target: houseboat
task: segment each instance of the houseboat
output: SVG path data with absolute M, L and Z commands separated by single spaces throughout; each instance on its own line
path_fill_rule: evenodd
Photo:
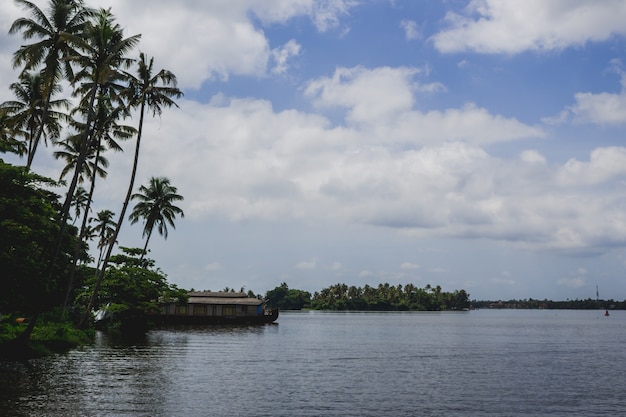
M 226 292 L 214 292 L 205 291 L 201 292 L 188 292 L 188 304 L 168 304 L 163 306 L 161 313 L 158 317 L 154 317 L 157 322 L 164 324 L 238 324 L 273 323 L 278 317 L 278 309 L 266 310 L 263 306 L 263 301 L 257 298 L 249 297 L 246 293 Z

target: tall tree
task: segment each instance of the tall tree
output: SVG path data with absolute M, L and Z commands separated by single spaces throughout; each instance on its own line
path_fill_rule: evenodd
M 87 191 L 82 187 L 78 187 L 75 193 L 72 201 L 72 205 L 74 209 L 75 216 L 72 223 L 74 226 L 77 219 L 80 218 L 81 213 L 87 212 L 87 207 L 89 199 L 89 195 Z
M 43 96 L 42 101 L 42 122 L 31 138 L 32 144 L 28 157 L 26 166 L 30 168 L 40 139 L 44 131 L 51 98 L 54 92 L 58 90 L 60 81 L 65 74 L 66 79 L 71 79 L 73 73 L 70 61 L 66 58 L 74 53 L 71 38 L 76 36 L 80 37 L 87 19 L 92 15 L 93 11 L 85 6 L 83 0 L 49 0 L 47 14 L 33 3 L 26 0 L 14 0 L 17 4 L 26 10 L 30 16 L 16 19 L 10 28 L 9 33 L 14 34 L 21 31 L 24 40 L 37 39 L 34 43 L 22 46 L 14 53 L 13 64 L 15 68 L 23 66 L 23 71 L 27 71 L 43 66 L 41 73 L 43 78 L 42 85 Z
M 69 297 L 65 299 L 62 311 L 65 311 L 74 282 L 77 262 L 81 249 L 81 245 L 86 245 L 86 234 L 88 230 L 88 215 L 95 190 L 96 180 L 96 174 L 102 178 L 106 177 L 107 173 L 102 167 L 108 167 L 108 161 L 102 154 L 105 149 L 105 145 L 110 149 L 117 151 L 123 150 L 116 141 L 129 139 L 135 132 L 134 128 L 117 124 L 118 119 L 127 112 L 123 107 L 113 107 L 108 99 L 108 95 L 100 95 L 93 125 L 92 133 L 89 140 L 91 144 L 87 163 L 83 166 L 91 182 L 86 208 L 80 230 L 79 240 L 75 249 L 74 261 L 68 284 L 67 293 Z M 68 164 L 63 172 L 71 165 L 76 163 L 78 153 L 64 154 Z M 79 140 L 79 136 L 74 136 L 67 139 L 75 143 Z M 75 123 L 78 127 L 80 131 L 80 123 Z M 78 146 L 74 146 L 74 150 L 77 151 Z M 58 152 L 54 156 L 60 156 Z M 78 177 L 80 183 L 82 177 Z M 79 106 L 78 110 L 83 109 Z
M 94 290 L 88 308 L 89 310 L 95 300 L 104 276 L 114 246 L 122 226 L 128 206 L 131 198 L 138 165 L 140 146 L 143 131 L 144 117 L 146 109 L 152 111 L 153 116 L 161 115 L 163 107 L 178 106 L 171 97 L 180 98 L 184 94 L 176 87 L 177 81 L 175 75 L 169 71 L 163 69 L 153 75 L 153 57 L 148 61 L 144 53 L 140 53 L 140 57 L 137 63 L 137 76 L 127 72 L 125 74 L 129 83 L 128 87 L 123 96 L 127 98 L 132 107 L 139 107 L 140 118 L 135 148 L 134 160 L 127 193 L 121 210 L 113 237 L 104 257 L 102 268 L 94 286 Z M 80 324 L 85 325 L 87 311 Z
M 79 52 L 67 58 L 79 65 L 80 69 L 73 79 L 73 83 L 78 85 L 77 91 L 86 92 L 81 98 L 81 107 L 88 109 L 84 130 L 80 134 L 80 146 L 75 165 L 73 177 L 68 189 L 61 213 L 61 231 L 63 229 L 68 217 L 70 205 L 74 192 L 91 144 L 91 139 L 94 129 L 96 99 L 101 92 L 114 90 L 111 86 L 123 78 L 121 72 L 124 67 L 128 67 L 133 62 L 125 55 L 136 46 L 140 39 L 140 35 L 124 38 L 122 27 L 114 21 L 114 17 L 109 10 L 101 9 L 85 26 L 83 36 L 71 36 L 72 43 L 76 45 Z M 58 254 L 58 243 L 54 254 Z
M 96 99 L 101 95 L 107 95 L 114 102 L 120 104 L 121 97 L 118 93 L 125 87 L 121 84 L 124 78 L 122 71 L 130 66 L 134 61 L 126 56 L 139 43 L 140 35 L 124 38 L 123 28 L 117 23 L 109 10 L 101 9 L 94 16 L 85 26 L 83 36 L 72 36 L 71 40 L 79 52 L 69 57 L 80 69 L 73 78 L 73 84 L 77 86 L 76 93 L 81 94 L 80 101 L 80 106 L 87 110 L 85 129 L 81 133 L 80 146 L 73 177 L 68 189 L 61 213 L 61 232 L 63 232 L 69 213 L 71 199 L 75 190 L 77 182 L 91 144 L 92 136 L 95 130 L 96 110 Z M 51 265 L 51 271 L 60 249 L 60 240 L 58 240 Z
M 19 82 L 11 83 L 10 88 L 17 99 L 4 102 L 0 106 L 8 117 L 6 121 L 11 127 L 14 134 L 22 137 L 27 144 L 27 168 L 31 163 L 42 135 L 47 145 L 47 139 L 56 139 L 60 136 L 61 126 L 60 121 L 65 120 L 65 114 L 58 110 L 63 107 L 67 108 L 68 100 L 63 99 L 51 101 L 52 96 L 60 91 L 60 87 L 54 86 L 48 95 L 46 91 L 45 80 L 40 72 L 31 72 L 25 71 L 20 76 Z
M 89 220 L 97 223 L 95 225 L 92 230 L 98 235 L 98 243 L 99 255 L 95 269 L 99 270 L 103 257 L 104 251 L 108 245 L 114 233 L 115 229 L 114 213 L 109 210 L 103 210 L 98 212 L 95 218 Z
M 147 238 L 144 247 L 144 256 L 147 251 L 147 247 L 155 225 L 159 233 L 167 240 L 168 234 L 167 224 L 175 228 L 174 220 L 178 214 L 184 218 L 184 211 L 172 203 L 185 199 L 181 195 L 177 194 L 177 188 L 171 185 L 169 179 L 162 177 L 151 177 L 148 187 L 142 185 L 139 189 L 139 193 L 133 194 L 132 198 L 139 200 L 129 217 L 132 225 L 143 219 L 144 223 L 143 236 Z
M 152 111 L 153 116 L 161 115 L 164 107 L 178 106 L 173 99 L 182 97 L 183 93 L 176 87 L 177 83 L 176 76 L 170 71 L 163 69 L 154 74 L 154 65 L 153 58 L 147 59 L 145 53 L 141 53 L 137 62 L 137 76 L 127 72 L 125 74 L 129 83 L 125 95 L 132 107 L 139 107 L 139 122 L 133 164 L 128 189 L 116 227 L 114 243 L 121 229 L 132 194 L 137 170 L 144 122 L 146 110 Z M 103 269 L 105 269 L 112 252 L 113 247 L 109 247 L 105 256 Z

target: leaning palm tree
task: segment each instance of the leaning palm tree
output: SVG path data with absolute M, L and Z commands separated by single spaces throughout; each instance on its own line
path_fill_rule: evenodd
M 139 152 L 143 129 L 144 117 L 146 108 L 153 112 L 153 116 L 160 115 L 163 107 L 177 106 L 172 97 L 179 98 L 184 94 L 176 87 L 177 81 L 174 74 L 166 70 L 160 70 L 157 74 L 153 74 L 153 58 L 148 61 L 142 52 L 138 61 L 137 77 L 127 72 L 124 74 L 130 84 L 121 97 L 129 100 L 130 106 L 135 107 L 139 106 L 140 118 L 135 149 L 134 160 L 128 189 L 116 227 L 114 235 L 106 252 L 100 272 L 95 284 L 92 296 L 80 325 L 85 325 L 90 308 L 96 298 L 117 238 L 121 229 L 131 197 L 138 165 Z
M 128 126 L 119 125 L 117 122 L 121 114 L 125 114 L 125 109 L 112 106 L 107 95 L 101 95 L 98 100 L 98 106 L 95 112 L 95 118 L 90 141 L 91 145 L 88 159 L 83 166 L 90 180 L 91 184 L 87 200 L 87 204 L 75 249 L 72 267 L 68 282 L 67 295 L 62 311 L 64 312 L 69 300 L 69 294 L 73 286 L 77 263 L 82 247 L 86 244 L 88 228 L 88 215 L 95 189 L 96 179 L 96 174 L 104 179 L 107 174 L 104 168 L 108 167 L 108 161 L 102 154 L 105 149 L 104 143 L 110 149 L 117 151 L 123 150 L 116 140 L 126 140 L 133 136 L 135 129 Z M 74 153 L 65 153 L 55 152 L 55 157 L 64 157 L 68 163 L 62 174 L 68 171 L 68 167 L 76 163 L 78 146 L 73 146 Z M 75 144 L 79 140 L 79 136 L 74 136 L 67 139 Z M 75 126 L 80 130 L 81 124 L 76 122 Z M 82 177 L 78 177 L 80 183 Z
M 147 246 L 155 226 L 160 234 L 167 240 L 168 234 L 167 224 L 175 228 L 174 220 L 178 214 L 184 218 L 184 211 L 172 203 L 185 199 L 181 195 L 177 194 L 177 188 L 171 185 L 169 179 L 162 177 L 152 177 L 147 187 L 142 185 L 136 194 L 131 197 L 140 201 L 135 206 L 129 217 L 132 225 L 141 220 L 145 221 L 144 222 L 143 236 L 147 238 L 143 249 L 142 260 L 147 251 Z
M 37 39 L 34 43 L 20 47 L 13 57 L 13 67 L 23 66 L 23 71 L 28 71 L 43 65 L 42 74 L 43 81 L 42 114 L 43 120 L 31 138 L 32 144 L 26 166 L 30 168 L 40 139 L 43 134 L 51 98 L 53 94 L 59 87 L 59 83 L 63 76 L 70 80 L 73 72 L 70 61 L 66 58 L 74 53 L 71 37 L 80 35 L 88 18 L 92 15 L 93 11 L 85 6 L 83 0 L 50 0 L 48 5 L 47 14 L 33 3 L 26 0 L 15 0 L 17 4 L 29 12 L 30 16 L 16 19 L 10 28 L 9 33 L 14 34 L 21 31 L 24 40 Z
M 72 36 L 71 40 L 79 52 L 67 58 L 76 64 L 81 69 L 75 75 L 72 81 L 76 88 L 76 92 L 81 95 L 80 100 L 80 107 L 87 109 L 85 127 L 80 137 L 80 149 L 77 158 L 73 177 L 68 189 L 65 201 L 61 210 L 60 237 L 63 233 L 68 216 L 71 198 L 75 190 L 78 179 L 96 131 L 96 99 L 101 96 L 113 97 L 116 102 L 118 98 L 117 92 L 124 88 L 119 84 L 123 79 L 122 69 L 130 66 L 134 60 L 127 57 L 127 53 L 135 47 L 139 41 L 140 35 L 124 38 L 123 29 L 115 20 L 110 10 L 101 9 L 85 27 L 83 36 Z M 58 238 L 51 266 L 52 271 L 60 250 L 61 238 Z
M 157 73 L 153 74 L 153 57 L 148 61 L 144 53 L 140 53 L 137 63 L 137 76 L 127 72 L 125 74 L 129 83 L 125 95 L 128 99 L 131 107 L 139 107 L 139 122 L 132 170 L 128 189 L 118 221 L 116 232 L 116 236 L 120 231 L 132 193 L 138 165 L 140 146 L 146 109 L 152 112 L 153 116 L 161 115 L 163 107 L 178 106 L 172 98 L 180 98 L 184 94 L 176 87 L 177 81 L 176 76 L 170 71 L 162 69 Z M 108 261 L 112 248 L 105 259 L 105 266 Z

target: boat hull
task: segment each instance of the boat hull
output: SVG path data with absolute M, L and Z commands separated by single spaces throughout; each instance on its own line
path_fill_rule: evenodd
M 164 315 L 154 316 L 150 319 L 157 324 L 177 324 L 200 325 L 218 325 L 241 324 L 265 324 L 272 323 L 277 320 L 279 313 L 278 309 L 273 309 L 270 314 L 264 314 L 253 316 L 202 316 L 180 315 Z

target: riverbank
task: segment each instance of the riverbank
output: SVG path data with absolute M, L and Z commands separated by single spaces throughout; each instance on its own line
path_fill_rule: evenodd
M 95 331 L 91 329 L 85 330 L 76 329 L 70 322 L 44 322 L 36 326 L 28 340 L 24 340 L 20 337 L 26 329 L 28 323 L 24 322 L 18 323 L 6 320 L 0 323 L 0 361 L 22 361 L 47 356 L 52 354 L 65 352 L 73 348 L 92 342 L 95 335 Z

